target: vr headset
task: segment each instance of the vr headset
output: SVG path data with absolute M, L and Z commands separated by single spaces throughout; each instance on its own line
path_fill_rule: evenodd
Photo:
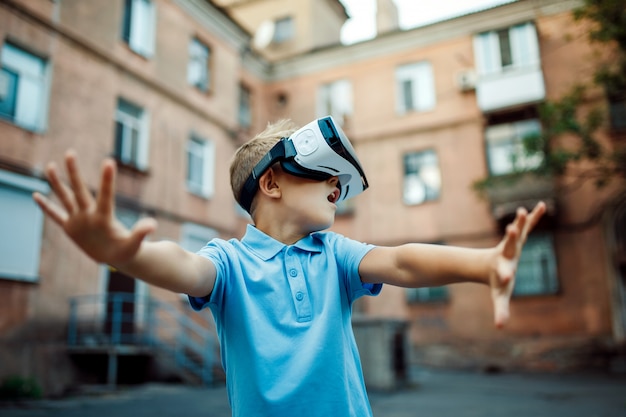
M 260 176 L 275 163 L 279 161 L 284 172 L 300 177 L 320 181 L 324 181 L 334 176 L 338 177 L 338 186 L 340 193 L 339 202 L 359 194 L 368 188 L 368 182 L 354 150 L 344 132 L 330 115 L 313 121 L 304 126 L 295 132 L 288 138 L 282 138 L 256 165 L 247 179 L 241 191 L 240 200 L 241 205 L 246 211 L 250 212 L 252 201 L 258 189 Z

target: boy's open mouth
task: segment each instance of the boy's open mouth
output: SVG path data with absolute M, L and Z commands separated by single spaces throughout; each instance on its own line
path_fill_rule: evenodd
M 333 204 L 337 202 L 340 196 L 340 190 L 336 188 L 331 194 L 329 194 L 327 198 L 329 202 L 333 203 Z

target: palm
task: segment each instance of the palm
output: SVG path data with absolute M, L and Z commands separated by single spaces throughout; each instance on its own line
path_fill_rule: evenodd
M 98 262 L 113 264 L 121 264 L 132 258 L 137 252 L 144 237 L 153 230 L 155 226 L 154 221 L 148 219 L 141 221 L 131 230 L 127 229 L 115 218 L 114 207 L 114 192 L 115 166 L 112 161 L 105 161 L 102 171 L 100 189 L 96 198 L 90 193 L 81 177 L 76 161 L 76 156 L 69 152 L 66 156 L 66 165 L 69 176 L 70 186 L 66 185 L 60 181 L 56 167 L 52 164 L 47 167 L 46 173 L 54 193 L 60 201 L 60 206 L 39 194 L 34 195 L 35 200 L 49 217 L 63 228 L 66 233 L 85 253 Z
M 91 257 L 96 261 L 108 263 L 115 263 L 124 262 L 128 256 L 124 256 L 125 250 L 123 249 L 126 245 L 130 237 L 130 233 L 117 219 L 103 216 L 95 210 L 90 212 L 78 213 L 70 217 L 62 226 L 67 235 L 75 242 Z M 102 245 L 102 242 L 110 242 L 106 245 Z
M 519 209 L 513 222 L 507 226 L 505 236 L 496 248 L 496 257 L 494 270 L 490 278 L 491 294 L 494 305 L 495 317 L 495 322 L 497 327 L 502 327 L 509 316 L 509 303 L 514 287 L 516 270 L 523 246 L 529 233 L 536 225 L 547 209 L 544 203 L 540 202 L 536 206 L 531 213 L 527 213 L 525 209 Z

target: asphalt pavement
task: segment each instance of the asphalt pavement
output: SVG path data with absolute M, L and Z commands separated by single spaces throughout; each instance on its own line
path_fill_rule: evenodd
M 413 370 L 410 386 L 387 392 L 377 391 L 369 393 L 375 417 L 500 417 L 626 417 L 626 375 L 586 374 L 517 374 L 506 373 L 493 374 L 426 370 Z M 89 390 L 79 395 L 56 400 L 46 400 L 0 403 L 0 417 L 178 417 L 184 415 L 203 417 L 231 417 L 224 386 L 207 388 L 181 385 L 146 384 L 137 386 L 119 388 L 115 391 Z

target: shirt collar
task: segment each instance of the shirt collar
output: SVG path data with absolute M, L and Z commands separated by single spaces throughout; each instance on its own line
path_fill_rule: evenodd
M 264 260 L 269 260 L 275 256 L 288 246 L 261 231 L 254 226 L 249 224 L 247 227 L 246 232 L 242 240 L 242 243 Z M 322 252 L 323 245 L 316 232 L 306 236 L 291 246 L 295 247 L 303 251 L 315 253 Z

